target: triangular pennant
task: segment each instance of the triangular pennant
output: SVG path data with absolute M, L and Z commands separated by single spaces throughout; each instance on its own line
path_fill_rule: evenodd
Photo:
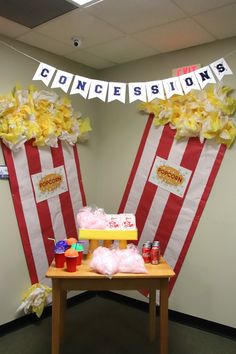
M 184 75 L 179 76 L 180 81 L 184 92 L 186 94 L 190 92 L 190 91 L 194 89 L 196 90 L 200 90 L 200 87 L 197 79 L 193 71 L 189 73 Z
M 55 71 L 56 71 L 56 68 L 44 63 L 40 63 L 32 79 L 33 80 L 38 80 L 43 81 L 43 83 L 47 86 L 48 86 L 53 76 Z
M 167 99 L 174 95 L 175 94 L 183 95 L 183 93 L 179 78 L 180 77 L 172 77 L 174 78 L 170 78 L 163 80 L 163 84 L 164 86 L 165 92 Z
M 79 94 L 86 99 L 88 94 L 89 88 L 90 87 L 91 79 L 89 79 L 85 77 L 76 75 L 74 78 L 74 79 L 70 93 L 71 94 Z
M 119 102 L 125 103 L 126 89 L 126 83 L 113 82 L 109 82 L 108 98 L 108 102 L 110 102 L 116 100 L 121 101 Z
M 154 99 L 160 99 L 164 100 L 166 99 L 163 86 L 163 82 L 160 80 L 156 81 L 152 81 L 148 82 L 145 83 L 146 87 L 147 96 L 148 100 L 148 102 L 152 101 Z
M 91 82 L 88 99 L 97 98 L 105 102 L 106 101 L 106 97 L 108 86 L 108 82 L 99 80 L 91 80 Z
M 146 86 L 144 82 L 137 82 L 135 83 L 130 83 L 128 84 L 129 90 L 129 102 L 131 103 L 137 100 L 139 100 L 145 102 L 147 101 L 146 94 Z
M 222 58 L 210 64 L 210 66 L 216 76 L 218 80 L 221 80 L 225 75 L 229 75 L 233 74 L 233 73 L 227 63 L 224 58 Z
M 70 73 L 64 71 L 58 70 L 56 74 L 52 84 L 51 87 L 54 88 L 61 88 L 66 94 L 69 88 L 69 87 L 74 75 Z
M 210 68 L 210 66 L 206 66 L 199 69 L 194 72 L 196 76 L 198 81 L 201 88 L 202 90 L 207 84 L 212 83 L 216 83 L 216 81 L 212 72 Z

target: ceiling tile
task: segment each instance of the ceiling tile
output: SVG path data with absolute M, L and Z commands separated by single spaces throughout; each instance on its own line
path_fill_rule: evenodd
M 113 40 L 112 42 L 108 42 L 104 44 L 94 46 L 86 49 L 90 53 L 107 59 L 112 61 L 116 63 L 122 63 L 158 54 L 158 50 L 155 50 L 149 46 L 144 44 L 133 38 L 129 37 Z
M 107 22 L 128 33 L 132 33 L 182 18 L 186 16 L 182 10 L 172 2 L 168 0 L 150 0 L 146 1 L 142 0 L 111 0 L 107 1 L 104 1 L 88 8 L 85 10 L 97 17 Z
M 117 64 L 110 61 L 96 56 L 83 50 L 78 50 L 64 56 L 67 58 L 73 60 L 77 62 L 91 67 L 95 69 L 102 69 L 110 67 L 115 65 Z
M 9 20 L 5 18 L 0 16 L 0 33 L 9 37 L 14 38 L 17 36 L 27 32 L 28 30 L 29 32 L 29 28 L 26 27 Z
M 213 0 L 209 1 L 203 0 L 174 0 L 174 2 L 178 5 L 185 11 L 189 14 L 192 15 L 198 14 L 205 11 L 217 8 L 218 7 L 224 6 L 234 2 L 236 1 L 228 0 Z
M 74 36 L 79 36 L 83 40 L 82 44 L 83 48 L 96 44 L 101 43 L 121 37 L 124 34 L 111 26 L 98 19 L 91 15 L 86 13 L 79 9 L 78 9 L 59 17 L 49 22 L 35 28 L 35 31 L 48 36 L 55 39 L 60 38 L 60 40 L 66 44 L 72 44 L 71 38 Z
M 46 50 L 55 54 L 62 55 L 71 52 L 72 49 L 70 45 L 65 45 L 65 44 L 53 39 L 49 37 L 33 31 L 31 29 L 31 31 L 21 36 L 20 36 L 16 38 L 20 41 L 42 49 Z
M 203 26 L 214 35 L 217 39 L 221 39 L 236 36 L 236 22 L 235 18 L 236 12 L 236 3 L 228 6 L 217 9 L 204 13 L 194 16 L 194 19 Z
M 0 0 L 0 7 L 1 15 L 15 22 L 23 25 L 30 28 L 33 28 L 38 25 L 48 21 L 76 8 L 78 8 L 75 5 L 64 0 L 39 0 L 19 0 Z
M 212 41 L 214 40 L 214 37 L 211 35 L 195 22 L 190 19 L 185 19 L 177 21 L 165 25 L 159 26 L 155 28 L 142 32 L 133 35 L 138 39 L 162 52 L 174 51 L 179 49 L 193 46 Z

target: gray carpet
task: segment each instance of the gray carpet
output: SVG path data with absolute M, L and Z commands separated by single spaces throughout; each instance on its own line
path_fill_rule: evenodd
M 75 354 L 73 353 L 89 354 L 159 354 L 159 349 L 158 335 L 156 341 L 151 345 L 148 340 L 148 313 L 142 309 L 137 308 L 124 303 L 120 303 L 111 299 L 97 296 L 69 307 L 67 311 L 66 332 L 65 340 L 61 347 L 61 354 Z M 236 354 L 236 341 L 175 322 L 169 320 L 169 354 Z M 5 354 L 50 354 L 51 348 L 51 316 L 47 317 L 20 327 L 1 336 L 0 341 L 0 353 Z

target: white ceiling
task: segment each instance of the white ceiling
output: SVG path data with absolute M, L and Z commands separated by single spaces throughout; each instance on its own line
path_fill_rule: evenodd
M 9 37 L 62 56 L 97 69 L 102 69 L 149 56 L 176 50 L 214 41 L 220 39 L 236 36 L 236 1 L 224 0 L 105 0 L 95 5 L 87 8 L 78 8 L 32 29 L 18 24 L 0 16 L 0 33 Z M 80 48 L 75 48 L 71 39 L 76 36 L 82 38 L 82 44 Z

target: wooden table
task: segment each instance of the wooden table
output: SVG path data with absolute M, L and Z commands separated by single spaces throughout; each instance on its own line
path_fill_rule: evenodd
M 147 274 L 116 273 L 111 279 L 94 272 L 89 268 L 88 261 L 83 261 L 76 272 L 70 273 L 63 269 L 56 269 L 53 262 L 45 275 L 52 279 L 52 354 L 59 354 L 60 350 L 60 340 L 64 337 L 64 332 L 66 301 L 66 294 L 68 290 L 92 290 L 97 291 L 101 290 L 105 291 L 114 290 L 128 290 L 149 289 L 149 337 L 152 342 L 155 338 L 156 332 L 156 290 L 160 289 L 160 354 L 168 354 L 168 286 L 169 278 L 174 276 L 175 274 L 171 268 L 162 257 L 160 264 L 156 265 L 146 264 Z

